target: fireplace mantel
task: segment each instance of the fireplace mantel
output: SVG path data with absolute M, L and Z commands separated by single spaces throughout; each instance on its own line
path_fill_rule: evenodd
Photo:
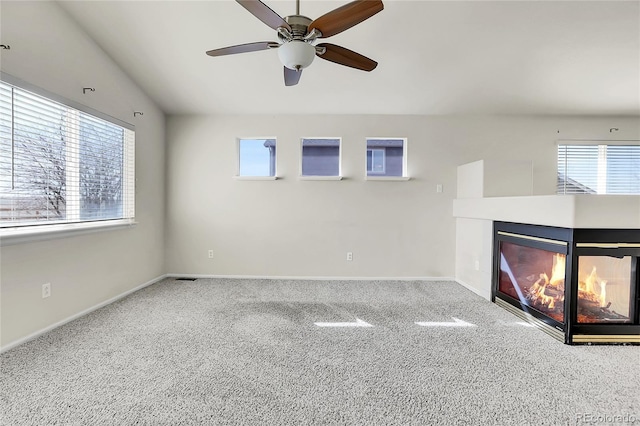
M 640 228 L 640 196 L 600 195 L 551 195 L 547 196 L 523 196 L 503 197 L 463 198 L 455 199 L 453 203 L 453 216 L 457 218 L 475 219 L 522 223 L 570 228 Z

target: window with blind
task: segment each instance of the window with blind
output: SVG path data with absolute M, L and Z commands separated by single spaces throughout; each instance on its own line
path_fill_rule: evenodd
M 134 168 L 135 134 L 133 130 L 0 81 L 0 228 L 134 219 Z
M 624 145 L 569 144 L 565 145 L 558 145 L 557 182 L 557 194 L 640 194 L 640 145 Z

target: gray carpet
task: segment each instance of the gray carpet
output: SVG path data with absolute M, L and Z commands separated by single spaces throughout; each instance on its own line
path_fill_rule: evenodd
M 338 281 L 291 281 L 204 279 L 189 282 L 167 279 L 3 354 L 0 359 L 0 418 L 3 425 L 164 425 L 187 424 L 286 425 L 343 424 L 368 425 L 546 425 L 605 424 L 640 424 L 640 346 L 565 346 L 539 330 L 518 324 L 518 318 L 452 282 Z M 450 322 L 452 316 L 474 324 L 478 327 L 418 327 L 414 321 Z M 358 318 L 375 326 L 370 328 L 320 328 L 314 322 L 351 322 Z

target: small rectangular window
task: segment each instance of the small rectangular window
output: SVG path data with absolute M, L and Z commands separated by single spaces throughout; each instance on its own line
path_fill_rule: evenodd
M 406 139 L 392 138 L 369 138 L 367 141 L 367 176 L 382 176 L 399 177 L 406 176 L 406 158 L 405 151 Z
M 571 144 L 573 145 L 558 145 L 557 170 L 557 194 L 640 194 L 640 145 Z
M 302 141 L 302 176 L 340 176 L 340 138 L 304 138 Z
M 238 146 L 239 176 L 266 177 L 276 177 L 276 138 L 253 138 L 251 139 L 238 139 Z

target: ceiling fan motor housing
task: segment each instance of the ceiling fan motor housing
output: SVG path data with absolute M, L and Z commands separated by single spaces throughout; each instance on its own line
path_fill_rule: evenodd
M 291 28 L 291 34 L 294 39 L 303 39 L 307 33 L 308 27 L 311 24 L 312 20 L 306 16 L 298 15 L 292 15 L 284 18 Z
M 311 44 L 311 40 L 308 41 L 303 38 L 307 35 L 308 26 L 313 21 L 309 18 L 301 15 L 294 15 L 283 18 L 291 26 L 290 38 L 283 35 L 281 31 L 278 31 L 278 36 L 283 44 L 278 49 L 278 55 L 283 65 L 288 68 L 294 70 L 301 70 L 307 67 L 312 63 L 316 53 L 315 47 Z

